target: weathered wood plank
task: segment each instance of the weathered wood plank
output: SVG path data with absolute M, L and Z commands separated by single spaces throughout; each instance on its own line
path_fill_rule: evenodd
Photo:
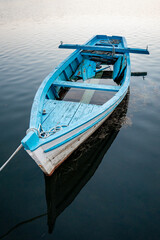
M 46 100 L 44 106 L 44 107 L 46 110 L 47 114 L 43 116 L 42 127 L 45 131 L 47 131 L 54 127 L 58 125 L 58 126 L 65 125 L 69 125 L 74 123 L 88 114 L 90 114 L 94 109 L 94 111 L 100 107 L 101 106 L 96 105 L 81 103 L 72 102 L 55 100 Z
M 75 114 L 80 105 L 80 103 L 71 102 L 67 102 L 65 111 L 64 111 L 62 116 L 60 120 L 59 121 L 58 125 L 69 125 L 70 122 L 72 118 Z
M 63 87 L 74 88 L 87 89 L 94 90 L 109 91 L 118 92 L 120 88 L 120 86 L 103 85 L 97 84 L 82 83 L 67 81 L 55 80 L 53 83 L 54 86 L 59 86 Z
M 46 131 L 47 131 L 55 126 L 59 125 L 59 123 L 64 114 L 64 113 L 66 110 L 68 102 L 63 101 L 53 100 L 53 102 L 54 110 L 50 112 L 49 116 L 44 120 L 42 124 L 42 128 Z
M 55 109 L 56 105 L 56 100 L 53 100 L 47 99 L 44 101 L 43 110 L 47 111 L 46 112 L 46 114 L 44 115 L 42 115 L 42 123 L 48 118 L 51 112 Z
M 76 123 L 76 122 L 84 117 L 86 117 L 86 115 L 87 115 L 98 109 L 100 106 L 96 105 L 81 103 L 80 103 L 79 107 L 76 112 L 72 119 L 71 118 L 70 125 Z
M 93 61 L 87 60 L 89 59 L 84 59 L 77 69 L 74 75 L 73 74 L 73 78 L 78 77 L 84 78 L 83 79 L 83 80 L 87 80 L 87 79 L 95 76 L 96 68 L 96 63 Z

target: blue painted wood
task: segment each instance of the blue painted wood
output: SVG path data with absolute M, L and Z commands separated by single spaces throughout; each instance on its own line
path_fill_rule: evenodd
M 43 130 L 47 131 L 54 127 L 60 125 L 58 126 L 66 125 L 66 126 L 74 123 L 81 118 L 82 118 L 88 114 L 89 114 L 94 110 L 99 108 L 100 106 L 89 104 L 80 103 L 74 102 L 65 101 L 51 100 L 46 100 L 44 106 L 44 107 L 46 110 L 47 114 L 45 116 L 44 114 L 42 125 Z
M 119 57 L 115 64 L 114 63 L 113 72 L 113 79 L 114 81 L 117 77 L 119 75 L 122 62 L 123 57 Z
M 113 107 L 114 108 L 109 109 L 108 112 L 105 112 L 107 113 L 98 119 L 94 121 L 96 122 L 89 124 L 91 125 L 83 128 L 83 129 L 79 131 L 75 134 L 70 137 L 69 137 L 63 141 L 59 142 L 61 143 L 56 144 L 49 148 L 44 151 L 45 153 L 48 152 L 49 152 L 57 148 L 58 148 L 63 145 L 79 136 L 85 132 L 87 132 L 87 131 L 98 123 L 102 121 L 105 117 L 111 113 L 123 99 L 126 94 L 124 94 L 121 99 L 117 100 L 118 104 L 117 102 Z
M 42 123 L 48 118 L 52 111 L 54 111 L 54 110 L 56 107 L 56 100 L 45 99 L 44 103 L 43 108 L 46 112 L 46 114 L 44 115 L 42 115 L 41 123 Z
M 76 71 L 74 75 L 73 74 L 73 78 L 77 77 L 81 77 L 84 80 L 88 80 L 86 79 L 91 78 L 95 76 L 96 64 L 95 62 L 87 59 L 84 59 L 79 66 Z
M 115 48 L 107 46 L 106 47 L 98 46 L 89 46 L 85 45 L 71 44 L 63 44 L 58 46 L 60 47 L 58 48 L 69 49 L 73 49 L 86 50 L 103 51 L 112 52 L 114 51 L 116 53 L 128 53 L 145 54 L 149 54 L 149 51 L 147 49 L 131 48 L 119 48 L 115 47 Z
M 73 117 L 77 111 L 79 107 L 80 103 L 74 102 L 67 102 L 67 103 L 64 101 L 66 104 L 65 110 L 63 114 L 63 115 L 59 121 L 59 123 L 57 124 L 62 125 L 67 125 L 67 127 L 70 123 Z
M 86 75 L 86 79 L 83 80 L 86 80 L 94 77 L 96 72 L 96 62 L 92 61 L 86 59 L 87 62 L 88 60 L 88 64 L 87 64 L 85 69 Z
M 40 140 L 36 133 L 34 132 L 29 132 L 21 141 L 22 144 L 25 149 L 26 150 L 30 150 L 32 148 L 37 148 L 37 145 L 38 147 L 40 143 L 39 140 Z
M 47 131 L 54 127 L 58 125 L 62 125 L 60 123 L 62 118 L 67 115 L 68 112 L 69 114 L 73 107 L 73 115 L 76 108 L 78 108 L 79 104 L 80 103 L 75 103 L 63 101 L 53 100 L 52 104 L 54 105 L 54 111 L 51 111 L 48 117 L 48 118 L 45 119 L 42 124 L 42 128 L 46 131 Z M 66 125 L 69 123 L 67 122 L 65 122 L 65 117 L 63 120 L 63 124 Z
M 74 72 L 75 72 L 78 66 L 78 64 L 76 60 L 74 60 L 71 64 L 73 71 Z
M 74 116 L 72 118 L 70 122 L 70 126 L 71 124 L 75 124 L 78 120 L 79 122 L 79 119 L 82 119 L 89 114 L 93 113 L 93 112 L 98 110 L 100 107 L 101 106 L 90 104 L 80 103 L 79 107 L 76 112 Z
M 66 59 L 56 68 L 46 77 L 40 86 L 35 96 L 31 111 L 30 122 L 30 128 L 35 127 L 33 128 L 38 128 L 40 123 L 41 123 L 41 119 L 42 115 L 43 107 L 44 100 L 46 99 L 46 95 L 50 87 L 55 79 L 59 77 L 59 76 L 66 67 L 71 63 L 78 58 L 79 60 L 83 58 L 82 57 L 77 49 L 75 52 L 74 52 Z
M 71 71 L 71 76 L 74 72 L 74 71 L 71 64 L 69 64 L 69 67 Z
M 69 79 L 73 73 L 73 71 L 71 69 L 70 65 L 67 67 L 66 68 L 64 71 L 67 76 L 67 79 Z
M 131 73 L 130 65 L 130 61 L 129 54 L 126 54 L 127 58 L 127 67 L 125 73 L 124 78 L 122 82 L 122 86 L 118 93 L 114 94 L 116 95 L 108 101 L 102 106 L 100 107 L 98 111 L 94 112 L 90 115 L 90 118 L 85 118 L 85 117 L 76 122 L 77 123 L 72 126 L 68 127 L 68 128 L 57 133 L 53 136 L 49 137 L 47 140 L 47 142 L 49 142 L 60 137 L 65 135 L 65 134 L 74 130 L 80 126 L 83 126 L 85 123 L 94 119 L 98 116 L 110 109 L 110 112 L 121 102 L 125 95 L 127 91 L 130 81 L 130 71 Z M 123 45 L 127 48 L 127 44 L 125 38 L 122 38 Z M 40 140 L 40 145 L 46 144 L 44 142 Z M 91 125 L 87 128 L 93 127 L 91 126 L 95 124 L 98 122 L 94 122 L 95 123 Z M 68 139 L 66 139 L 63 144 L 70 140 Z M 73 138 L 76 137 L 74 134 Z M 76 134 L 81 134 L 80 132 Z M 105 116 L 108 114 L 107 112 Z M 86 129 L 83 130 L 86 131 Z M 99 121 L 101 120 L 100 118 Z
M 124 54 L 123 57 L 121 67 L 119 74 L 119 76 L 120 76 L 126 67 L 127 62 L 126 61 L 126 56 Z
M 25 141 L 22 140 L 23 145 L 26 145 L 32 151 L 33 151 L 41 146 L 46 144 L 62 136 L 64 136 L 68 133 L 71 132 L 86 124 L 86 122 L 90 123 L 91 120 L 96 120 L 86 128 L 83 129 L 81 133 L 79 131 L 71 137 L 74 138 L 78 135 L 76 134 L 80 134 L 85 131 L 86 131 L 93 126 L 99 121 L 101 121 L 101 117 L 97 121 L 97 116 L 101 116 L 103 113 L 107 114 L 113 110 L 122 100 L 126 93 L 129 85 L 130 79 L 130 62 L 129 53 L 126 53 L 127 59 L 127 67 L 124 73 L 124 77 L 123 78 L 121 87 L 117 93 L 108 101 L 97 109 L 97 111 L 93 111 L 80 119 L 77 119 L 77 121 L 68 127 L 59 132 L 58 132 L 51 136 L 45 139 L 39 139 L 36 143 L 29 141 L 29 137 L 25 138 Z M 38 126 L 42 121 L 43 118 L 42 113 L 48 90 L 53 83 L 53 82 L 60 81 L 55 79 L 59 78 L 61 82 L 60 75 L 69 65 L 76 62 L 78 67 L 81 62 L 83 57 L 78 49 L 72 54 L 53 71 L 47 76 L 39 88 L 35 97 L 31 113 L 30 127 L 38 128 Z M 87 42 L 85 45 L 94 46 L 96 42 L 102 39 L 120 39 L 122 48 L 128 48 L 124 37 L 110 37 L 103 35 L 97 35 Z M 60 108 L 57 104 L 57 110 L 55 112 L 61 115 L 61 108 L 63 108 L 63 102 Z M 64 144 L 71 139 L 67 138 L 60 144 Z M 48 120 L 47 118 L 44 122 L 47 127 Z M 58 89 L 61 86 L 57 86 Z M 55 111 L 49 113 L 51 114 Z M 55 119 L 57 117 L 54 115 Z M 64 111 L 66 110 L 62 110 L 62 112 Z M 102 116 L 105 117 L 106 115 Z M 65 109 L 65 104 L 64 107 Z M 49 114 L 48 117 L 49 119 Z
M 122 73 L 126 67 L 127 62 L 126 61 L 126 55 L 124 54 L 123 56 L 119 57 L 115 64 L 114 64 L 113 79 L 114 80 L 115 80 L 120 77 Z
M 57 89 L 53 90 L 55 89 L 52 90 L 52 84 L 51 86 L 47 93 L 47 98 L 50 99 L 55 99 L 55 94 L 54 94 L 56 90 Z
M 118 92 L 120 90 L 120 86 L 103 85 L 97 84 L 82 83 L 76 82 L 67 81 L 55 80 L 53 83 L 54 86 L 58 86 L 72 88 L 76 88 L 87 89 L 94 90 L 109 91 Z

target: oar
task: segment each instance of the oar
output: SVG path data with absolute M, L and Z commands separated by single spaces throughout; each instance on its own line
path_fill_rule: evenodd
M 131 76 L 144 76 L 142 77 L 147 76 L 147 72 L 131 72 Z
M 147 48 L 146 49 L 132 48 L 122 48 L 105 46 L 106 47 L 98 46 L 81 45 L 75 44 L 62 44 L 58 46 L 60 47 L 58 48 L 69 49 L 74 49 L 85 50 L 102 51 L 112 52 L 121 54 L 128 53 L 145 54 L 149 54 L 149 52 Z
M 101 78 L 104 79 L 112 79 L 113 73 L 113 71 L 103 71 L 103 74 Z M 147 72 L 131 72 L 131 76 L 139 77 L 142 76 L 142 77 L 147 76 Z M 100 72 L 101 69 L 97 70 Z

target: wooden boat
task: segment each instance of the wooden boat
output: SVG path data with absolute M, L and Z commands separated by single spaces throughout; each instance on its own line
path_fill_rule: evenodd
M 127 93 L 130 82 L 130 74 L 131 74 L 129 53 L 134 53 L 149 54 L 148 49 L 139 49 L 127 48 L 126 38 L 117 36 L 96 35 L 84 45 L 62 44 L 58 48 L 76 49 L 72 54 L 44 79 L 35 96 L 31 112 L 30 125 L 26 135 L 21 142 L 27 152 L 35 161 L 45 174 L 51 175 L 58 166 L 83 142 L 106 120 L 117 106 L 123 99 Z M 65 97 L 69 90 L 74 90 L 74 99 L 70 98 L 69 100 Z M 112 83 L 108 84 L 108 78 L 110 82 L 112 72 Z M 99 101 L 101 98 L 105 99 L 105 102 Z M 98 102 L 92 100 L 97 98 Z

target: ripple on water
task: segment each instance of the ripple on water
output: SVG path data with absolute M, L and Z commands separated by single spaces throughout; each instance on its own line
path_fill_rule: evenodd
M 135 47 L 144 48 L 149 45 L 150 56 L 136 55 L 131 55 L 131 66 L 133 72 L 147 72 L 147 76 L 143 79 L 142 77 L 131 77 L 130 96 L 127 115 L 122 121 L 122 127 L 114 140 L 115 129 L 113 129 L 113 135 L 109 141 L 113 142 L 106 155 L 104 151 L 106 144 L 98 157 L 102 157 L 103 161 L 92 178 L 75 199 L 73 203 L 58 218 L 54 228 L 54 238 L 59 239 L 79 238 L 84 239 L 160 239 L 159 222 L 159 201 L 160 177 L 159 148 L 160 130 L 159 126 L 160 118 L 159 112 L 160 108 L 160 76 L 159 71 L 160 53 L 159 44 L 160 40 L 159 1 L 142 1 L 137 4 L 135 0 L 125 1 L 105 1 L 99 2 L 95 0 L 79 1 L 64 1 L 2 0 L 0 4 L 0 111 L 0 126 L 1 130 L 0 147 L 1 156 L 0 163 L 4 162 L 19 144 L 24 135 L 29 123 L 30 111 L 33 99 L 37 89 L 42 81 L 72 50 L 63 51 L 57 48 L 60 42 L 69 43 L 83 43 L 96 34 L 121 35 L 126 37 L 129 47 Z M 40 171 L 31 159 L 25 152 L 21 151 L 1 175 L 1 194 L 0 203 L 1 209 L 0 228 L 0 235 L 22 221 L 36 216 L 46 211 L 45 185 Z M 31 233 L 31 239 L 40 239 L 43 231 L 47 240 L 47 222 L 46 217 L 23 225 L 12 232 L 7 239 L 28 239 L 26 232 Z M 99 231 L 95 231 L 98 221 Z

